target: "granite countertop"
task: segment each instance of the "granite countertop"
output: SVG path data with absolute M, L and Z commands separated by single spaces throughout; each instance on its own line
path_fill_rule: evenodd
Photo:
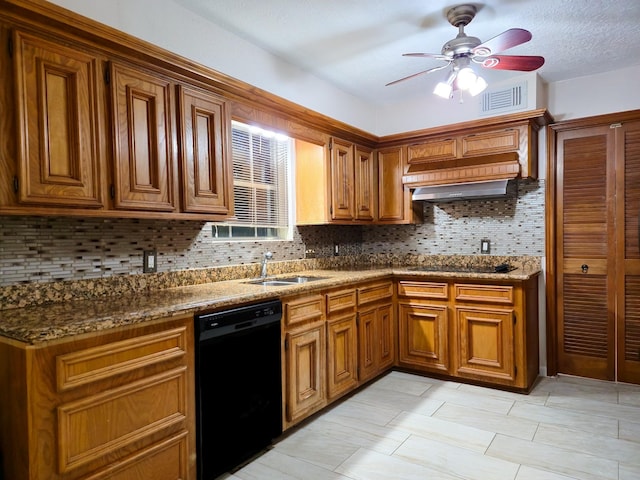
M 379 267 L 367 265 L 352 265 L 330 270 L 310 270 L 295 272 L 298 276 L 318 276 L 324 279 L 306 283 L 277 286 L 265 286 L 246 283 L 248 279 L 230 280 L 101 298 L 89 300 L 77 300 L 49 305 L 10 309 L 0 311 L 0 336 L 29 344 L 40 344 L 80 334 L 106 330 L 118 327 L 228 307 L 353 283 L 390 277 L 394 275 L 422 279 L 450 278 L 519 281 L 526 280 L 540 273 L 539 267 L 526 265 L 506 273 L 473 273 L 441 271 L 418 271 L 415 266 L 395 267 Z M 274 277 L 293 276 L 289 274 Z

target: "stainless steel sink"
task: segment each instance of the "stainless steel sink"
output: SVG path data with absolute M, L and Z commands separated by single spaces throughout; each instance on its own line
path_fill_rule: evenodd
M 278 278 L 264 279 L 258 279 L 249 281 L 244 283 L 249 284 L 267 286 L 287 286 L 322 280 L 326 279 L 328 277 L 306 276 L 293 276 L 291 277 Z

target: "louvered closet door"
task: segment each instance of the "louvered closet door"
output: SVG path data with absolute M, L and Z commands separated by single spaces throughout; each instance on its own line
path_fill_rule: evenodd
M 618 250 L 618 296 L 618 381 L 640 383 L 640 211 L 640 121 L 622 125 L 616 131 L 616 148 L 624 153 L 624 157 L 618 156 L 618 172 L 624 172 L 624 178 L 618 175 L 617 191 L 625 193 L 617 196 L 618 245 L 625 245 Z
M 613 130 L 608 126 L 594 128 L 560 131 L 557 137 L 558 180 L 557 203 L 557 271 L 556 298 L 558 330 L 558 372 L 602 379 L 614 379 L 615 345 L 615 237 L 614 233 L 615 211 L 615 162 L 607 162 L 607 158 L 614 158 Z

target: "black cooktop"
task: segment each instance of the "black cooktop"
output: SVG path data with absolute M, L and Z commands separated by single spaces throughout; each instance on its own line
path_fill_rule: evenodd
M 504 264 L 497 265 L 480 265 L 472 266 L 450 265 L 441 265 L 421 266 L 411 267 L 410 270 L 428 272 L 443 272 L 466 273 L 507 273 L 518 268 L 504 262 Z

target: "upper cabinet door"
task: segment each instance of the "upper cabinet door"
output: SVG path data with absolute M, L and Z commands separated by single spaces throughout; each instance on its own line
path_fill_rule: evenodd
M 355 153 L 355 211 L 357 220 L 369 221 L 373 221 L 376 217 L 377 184 L 376 180 L 375 157 L 371 150 L 356 146 Z
M 409 194 L 404 189 L 402 183 L 403 166 L 402 147 L 391 147 L 378 151 L 378 218 L 380 222 L 394 222 L 411 221 L 407 218 L 408 212 L 405 208 L 406 199 L 405 196 Z
M 164 211 L 175 211 L 175 161 L 173 145 L 171 95 L 172 82 L 158 75 L 153 75 L 140 69 L 135 69 L 113 62 L 111 66 L 111 95 L 114 149 L 114 207 L 121 209 Z
M 189 212 L 228 216 L 233 213 L 232 178 L 231 162 L 228 158 L 229 152 L 230 119 L 227 114 L 226 105 L 223 99 L 211 93 L 182 86 L 179 89 L 181 141 L 182 205 L 184 211 Z
M 14 56 L 18 131 L 18 188 L 19 202 L 24 204 L 68 207 L 103 208 L 100 174 L 97 93 L 97 59 L 93 56 L 65 45 L 55 43 L 25 32 L 15 31 L 14 36 Z
M 333 220 L 354 220 L 354 162 L 353 145 L 333 138 L 331 150 L 332 205 L 331 216 Z

